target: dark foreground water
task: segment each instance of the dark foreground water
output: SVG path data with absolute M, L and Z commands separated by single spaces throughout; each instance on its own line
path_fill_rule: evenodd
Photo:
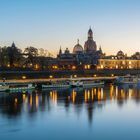
M 126 86 L 119 87 L 111 85 L 106 85 L 108 86 L 98 88 L 65 90 L 38 91 L 36 91 L 29 93 L 8 94 L 4 93 L 0 93 L 0 140 L 26 140 L 30 139 L 35 140 L 92 140 L 90 139 L 99 140 L 109 139 L 116 140 L 130 140 L 140 140 L 140 88 L 136 87 L 130 87 Z

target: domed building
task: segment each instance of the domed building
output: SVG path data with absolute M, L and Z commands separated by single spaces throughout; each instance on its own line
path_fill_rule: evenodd
M 121 51 L 118 51 L 117 55 L 116 55 L 118 59 L 124 59 L 125 57 L 125 53 L 124 55 L 123 51 L 119 50 Z
M 93 33 L 91 27 L 88 32 L 88 39 L 85 43 L 84 48 L 85 53 L 87 53 L 91 54 L 96 52 L 97 51 L 97 47 L 96 43 L 93 39 Z
M 79 44 L 79 40 L 78 38 L 77 43 L 74 47 L 73 50 L 73 54 L 79 54 L 83 53 L 83 47 Z
M 67 67 L 72 68 L 74 66 L 81 67 L 85 65 L 89 65 L 93 67 L 95 67 L 98 63 L 98 61 L 101 57 L 102 59 L 104 55 L 102 51 L 101 46 L 98 51 L 96 43 L 93 39 L 93 33 L 91 27 L 88 31 L 88 39 L 85 43 L 84 48 L 79 43 L 79 39 L 77 40 L 77 44 L 73 47 L 73 51 L 71 53 L 67 47 L 64 53 L 61 49 L 61 46 L 59 52 L 57 56 L 56 61 L 57 65 L 58 65 L 62 68 Z

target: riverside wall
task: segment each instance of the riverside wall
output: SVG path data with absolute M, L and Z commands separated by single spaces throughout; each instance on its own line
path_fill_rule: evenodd
M 59 71 L 54 70 L 52 71 L 3 71 L 5 70 L 0 71 L 0 79 L 6 78 L 7 79 L 22 79 L 23 75 L 25 78 L 25 75 L 27 79 L 40 78 L 49 78 L 50 76 L 54 78 L 66 78 L 71 76 L 71 75 L 79 77 L 83 77 L 104 76 L 123 76 L 128 74 L 135 75 L 140 75 L 140 68 L 139 70 L 137 69 L 124 69 L 126 70 L 118 69 L 105 69 L 101 70 L 67 70 L 61 71 L 63 70 Z

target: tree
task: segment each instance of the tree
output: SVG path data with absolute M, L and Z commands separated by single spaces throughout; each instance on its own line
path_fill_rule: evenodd
M 25 47 L 24 54 L 27 55 L 27 59 L 26 63 L 28 64 L 31 63 L 29 64 L 33 64 L 38 60 L 36 59 L 38 55 L 38 49 L 34 47 L 31 46 L 26 48 Z
M 1 47 L 0 50 L 0 65 L 3 67 L 5 67 L 9 62 L 8 54 L 7 47 L 5 46 L 3 47 Z

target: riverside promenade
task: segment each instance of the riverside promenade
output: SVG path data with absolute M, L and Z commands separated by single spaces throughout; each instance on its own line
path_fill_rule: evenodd
M 71 78 L 47 78 L 45 79 L 15 79 L 5 80 L 5 83 L 10 84 L 31 84 L 29 83 L 35 84 L 39 84 L 51 81 L 62 81 L 71 80 Z M 116 76 L 111 76 L 113 77 L 81 77 L 79 78 L 77 77 L 73 79 L 79 80 L 83 79 L 87 80 L 90 79 L 97 80 L 110 81 L 114 81 L 116 78 Z M 0 80 L 1 85 L 3 82 L 3 80 Z
M 117 76 L 124 76 L 128 74 L 133 75 L 140 75 L 140 69 L 97 69 L 86 70 L 82 69 L 84 70 L 50 70 L 37 71 L 29 70 L 0 70 L 0 79 L 6 78 L 7 80 L 10 79 L 13 81 L 15 79 L 22 79 L 23 76 L 26 76 L 26 79 L 43 79 L 48 80 L 50 77 L 51 76 L 54 78 L 69 78 L 72 74 L 73 76 L 76 75 L 78 77 L 94 77 L 96 75 L 98 77 L 111 77 L 112 75 Z

